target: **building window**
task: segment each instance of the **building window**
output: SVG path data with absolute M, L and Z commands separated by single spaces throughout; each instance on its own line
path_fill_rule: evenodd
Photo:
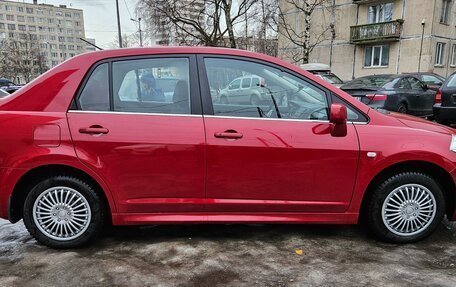
M 0 23 L 0 29 L 5 29 L 5 24 L 4 23 Z
M 385 4 L 381 4 L 370 6 L 369 5 L 368 12 L 368 23 L 378 23 L 383 22 L 392 21 L 393 7 L 393 3 L 383 3 Z
M 33 8 L 26 8 L 26 12 L 29 14 L 33 14 Z
M 24 7 L 18 6 L 17 8 L 17 12 L 23 13 L 24 11 Z
M 51 27 L 48 27 L 49 34 L 50 33 L 54 33 L 55 32 L 55 28 Z
M 24 25 L 18 25 L 18 30 L 22 31 L 26 31 L 26 26 Z
M 440 23 L 447 24 L 449 23 L 450 14 L 451 12 L 452 0 L 442 0 L 442 7 L 441 12 Z
M 440 65 L 440 66 L 444 64 L 444 57 L 445 43 L 438 42 L 436 46 L 435 64 L 436 65 Z
M 9 24 L 7 25 L 8 29 L 9 30 L 16 30 L 16 25 L 14 24 Z
M 6 15 L 6 19 L 9 21 L 14 21 L 14 15 Z
M 365 59 L 364 66 L 367 67 L 385 67 L 389 65 L 389 52 L 390 48 L 389 45 L 384 45 L 382 46 L 370 46 L 365 48 Z
M 53 18 L 49 18 L 48 21 L 49 24 L 54 24 L 54 19 Z
M 33 31 L 32 32 L 36 31 L 36 26 L 29 26 L 29 31 Z
M 9 5 L 6 5 L 5 8 L 6 11 L 12 11 L 13 9 L 13 7 Z
M 56 11 L 55 14 L 56 16 L 60 17 L 64 16 L 63 15 L 62 11 Z
M 27 17 L 27 21 L 30 22 L 35 22 L 35 21 L 34 17 Z
M 451 61 L 450 65 L 452 66 L 456 66 L 456 44 L 453 44 L 452 47 L 451 57 Z
M 20 22 L 25 22 L 25 17 L 23 16 L 18 15 L 17 17 L 17 21 Z
M 65 17 L 70 18 L 72 17 L 71 13 L 67 12 L 65 12 Z

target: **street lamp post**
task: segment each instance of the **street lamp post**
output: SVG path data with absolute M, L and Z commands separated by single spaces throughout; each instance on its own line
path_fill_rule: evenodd
M 421 65 L 422 51 L 424 38 L 425 26 L 425 19 L 423 19 L 421 23 L 422 27 L 421 42 L 419 55 L 418 72 L 420 72 Z
M 138 20 L 132 18 L 129 20 L 131 20 L 138 23 L 139 27 L 139 31 L 140 43 L 140 47 L 143 47 L 143 40 L 142 36 L 141 23 L 142 18 L 138 18 Z
M 117 17 L 118 32 L 119 44 L 119 48 L 122 48 L 123 45 L 122 40 L 121 26 L 120 21 L 120 16 L 118 0 L 116 0 Z

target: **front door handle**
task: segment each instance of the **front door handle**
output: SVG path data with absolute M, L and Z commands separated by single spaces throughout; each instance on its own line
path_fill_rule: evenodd
M 85 134 L 97 135 L 98 134 L 106 134 L 110 131 L 108 129 L 97 125 L 95 126 L 80 128 L 79 131 L 80 133 Z
M 238 132 L 234 130 L 227 130 L 224 132 L 216 132 L 214 133 L 214 137 L 218 138 L 233 139 L 239 139 L 243 137 L 243 134 Z

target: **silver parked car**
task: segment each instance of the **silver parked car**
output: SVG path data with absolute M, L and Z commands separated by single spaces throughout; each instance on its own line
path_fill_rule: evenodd
M 274 87 L 267 87 L 263 78 L 255 75 L 249 75 L 236 78 L 225 88 L 220 91 L 220 97 L 219 99 L 220 103 L 225 104 L 231 103 L 232 104 L 248 104 L 257 106 L 262 104 L 262 103 L 271 99 L 271 94 L 276 94 Z

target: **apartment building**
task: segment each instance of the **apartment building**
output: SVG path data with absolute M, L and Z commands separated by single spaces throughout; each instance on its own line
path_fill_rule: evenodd
M 315 9 L 311 16 L 310 36 L 312 44 L 316 44 L 309 58 L 309 62 L 314 62 L 330 64 L 333 71 L 345 80 L 367 75 L 389 73 L 393 74 L 407 72 L 434 72 L 443 76 L 447 76 L 456 71 L 456 6 L 453 0 L 328 0 L 325 4 Z M 281 0 L 280 5 L 286 13 L 286 19 L 298 28 L 303 27 L 303 15 L 289 5 L 288 0 Z M 285 37 L 279 33 L 279 57 L 292 61 L 291 54 L 300 48 L 295 46 Z M 329 26 L 334 27 L 334 33 L 327 32 Z M 320 36 L 320 42 L 315 40 Z
M 51 67 L 55 66 L 68 58 L 86 51 L 86 44 L 79 39 L 85 37 L 83 10 L 71 8 L 64 5 L 55 6 L 46 4 L 34 0 L 31 3 L 7 1 L 0 1 L 0 40 L 11 39 L 23 42 L 31 42 L 31 46 L 37 44 L 41 55 L 48 62 L 46 66 Z

